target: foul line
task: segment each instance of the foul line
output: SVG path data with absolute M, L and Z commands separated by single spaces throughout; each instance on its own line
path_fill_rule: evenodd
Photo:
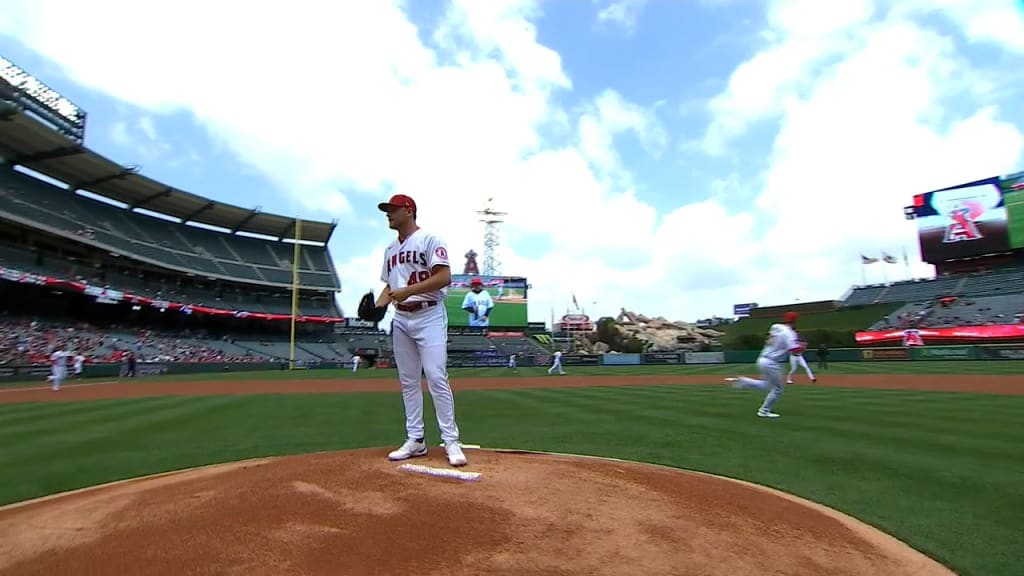
M 32 391 L 47 390 L 51 390 L 51 385 L 44 385 L 42 386 L 20 386 L 0 388 L 0 393 L 9 392 Z M 120 380 L 109 380 L 105 381 L 70 384 L 62 384 L 60 390 L 70 389 L 75 388 L 102 385 L 115 384 L 121 382 Z

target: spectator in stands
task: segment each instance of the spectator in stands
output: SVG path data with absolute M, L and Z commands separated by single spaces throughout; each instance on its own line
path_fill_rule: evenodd
M 819 346 L 817 351 L 818 359 L 818 368 L 823 370 L 828 368 L 828 360 L 829 350 L 826 344 L 823 341 Z

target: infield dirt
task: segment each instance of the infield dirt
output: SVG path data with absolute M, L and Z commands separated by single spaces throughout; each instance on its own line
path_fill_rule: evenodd
M 952 572 L 894 539 L 834 511 L 757 486 L 711 476 L 648 465 L 576 457 L 469 450 L 469 469 L 483 475 L 473 482 L 410 474 L 386 459 L 387 448 L 266 459 L 206 468 L 113 484 L 0 509 L 0 575 L 116 574 L 179 575 L 194 574 L 298 575 L 588 575 L 661 574 L 719 576 L 742 574 L 865 576 L 883 574 L 950 576 Z M 442 450 L 436 449 L 415 463 L 447 469 Z

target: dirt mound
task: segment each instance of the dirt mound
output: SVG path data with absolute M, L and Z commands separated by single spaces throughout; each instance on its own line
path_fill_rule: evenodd
M 466 450 L 471 463 L 460 471 L 481 473 L 479 480 L 468 481 L 411 474 L 385 458 L 387 448 L 268 459 L 206 468 L 114 484 L 0 508 L 0 575 L 128 574 L 377 575 L 698 574 L 876 575 L 880 574 L 951 575 L 947 570 L 891 538 L 829 510 L 753 485 L 655 466 L 563 456 Z M 437 447 L 429 456 L 413 463 L 451 471 Z

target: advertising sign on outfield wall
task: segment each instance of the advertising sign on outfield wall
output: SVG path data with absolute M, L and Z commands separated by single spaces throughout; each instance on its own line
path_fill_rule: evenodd
M 973 352 L 974 348 L 966 346 L 938 346 L 930 347 L 926 346 L 913 349 L 912 355 L 914 359 L 925 360 L 972 360 L 976 357 Z
M 863 360 L 872 361 L 903 360 L 910 360 L 909 349 L 905 348 L 875 348 L 873 349 L 865 349 L 861 351 Z
M 656 352 L 652 353 L 645 353 L 643 356 L 643 364 L 656 364 L 660 365 L 675 364 L 679 364 L 681 361 L 681 356 L 679 353 L 665 352 Z
M 595 366 L 600 364 L 602 355 L 592 354 L 566 354 L 568 355 L 563 355 L 562 360 L 563 365 L 590 365 Z
M 1024 345 L 1002 345 L 998 346 L 987 346 L 977 348 L 978 358 L 983 359 L 1014 360 L 1024 360 Z
M 460 357 L 449 357 L 447 364 L 450 367 L 464 368 L 483 367 L 507 367 L 508 361 L 505 357 L 487 356 L 479 356 L 475 357 L 465 356 Z
M 616 354 L 604 354 L 602 363 L 605 365 L 640 365 L 642 362 L 642 355 L 637 353 L 620 353 Z
M 723 352 L 686 352 L 684 358 L 685 364 L 719 364 L 724 363 L 725 359 Z

